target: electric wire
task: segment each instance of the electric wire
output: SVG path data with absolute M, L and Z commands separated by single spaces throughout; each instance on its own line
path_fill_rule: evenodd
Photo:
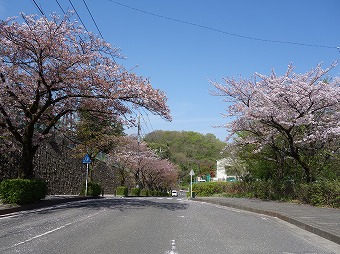
M 98 25 L 97 24 L 97 23 L 94 18 L 94 17 L 91 12 L 85 0 L 83 0 L 83 2 L 92 20 L 95 25 L 95 26 L 97 29 L 102 40 L 105 41 L 104 37 L 101 32 L 101 30 L 100 30 Z M 112 52 L 110 52 L 110 56 L 111 56 L 114 63 L 116 63 L 114 55 L 113 56 Z
M 84 5 L 85 5 L 88 12 L 90 16 L 98 31 L 102 39 L 104 40 L 104 38 L 94 18 L 88 6 L 89 5 L 87 5 L 85 0 L 83 0 Z
M 89 32 L 81 18 L 77 11 L 77 10 L 74 6 L 71 0 L 69 0 L 69 2 L 71 5 L 76 14 L 83 26 L 85 30 L 89 33 Z
M 42 15 L 45 16 L 44 12 L 43 11 L 38 5 L 35 0 L 31 0 L 31 2 L 33 2 L 35 6 Z
M 62 11 L 65 16 L 66 13 L 62 7 L 58 0 L 56 0 L 57 3 L 59 7 Z
M 229 32 L 225 31 L 215 28 L 204 25 L 199 24 L 174 18 L 158 14 L 143 10 L 127 5 L 111 0 L 107 0 L 110 2 L 117 5 L 139 12 L 152 16 L 180 23 L 197 27 L 213 31 L 231 36 L 252 40 L 271 43 L 289 44 L 293 45 L 311 47 L 325 48 L 332 49 L 338 49 L 339 51 L 339 47 L 335 46 L 312 44 L 311 44 L 289 41 L 266 39 L 244 35 Z
M 102 39 L 104 40 L 104 38 L 89 8 L 85 0 L 83 0 L 83 2 L 89 14 L 99 33 Z M 143 114 L 141 114 L 144 124 L 146 128 L 140 126 L 141 128 L 142 136 L 144 136 L 148 133 L 153 131 L 154 130 L 150 131 L 147 122 L 143 116 Z M 71 5 L 78 18 L 82 24 L 84 28 L 87 32 L 89 32 L 79 14 L 79 13 L 73 4 L 71 0 L 69 0 L 69 2 Z M 37 4 L 35 0 L 31 0 L 42 15 L 45 16 L 45 15 L 41 7 Z M 64 9 L 58 0 L 55 1 L 63 13 L 63 14 L 67 14 L 66 13 Z M 152 130 L 152 128 L 151 121 L 150 120 L 147 113 L 144 108 L 142 108 L 147 117 L 150 124 Z M 132 113 L 133 111 L 131 107 L 128 103 L 124 103 L 131 111 Z M 110 54 L 114 62 L 115 63 L 116 63 L 114 57 Z M 135 117 L 137 117 L 136 111 L 135 113 L 134 111 Z M 80 38 L 81 40 L 83 39 L 81 38 Z

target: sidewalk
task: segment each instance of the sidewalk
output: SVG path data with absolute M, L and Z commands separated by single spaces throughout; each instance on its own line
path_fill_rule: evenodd
M 327 208 L 315 207 L 308 205 L 271 201 L 264 201 L 256 199 L 238 198 L 210 197 L 197 197 L 191 200 L 216 204 L 218 205 L 231 207 L 276 217 L 299 227 L 336 243 L 340 245 L 340 209 Z

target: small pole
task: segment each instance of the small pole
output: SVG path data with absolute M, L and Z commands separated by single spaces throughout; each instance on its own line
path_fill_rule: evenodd
M 86 175 L 85 190 L 85 196 L 87 196 L 88 188 L 88 175 L 89 163 L 87 163 L 86 166 Z
M 191 190 L 190 196 L 192 199 L 192 176 L 196 174 L 194 172 L 192 169 L 190 172 L 191 179 L 190 184 L 190 192 Z
M 191 174 L 191 180 L 190 185 L 191 187 L 190 186 L 191 193 L 190 197 L 192 198 L 192 176 Z

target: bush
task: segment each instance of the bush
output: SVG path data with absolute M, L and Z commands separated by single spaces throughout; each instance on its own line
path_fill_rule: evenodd
M 309 204 L 316 206 L 327 206 L 335 208 L 340 208 L 340 182 L 336 181 L 323 181 L 319 182 L 316 182 L 308 184 L 301 184 L 297 194 L 300 201 L 304 203 Z
M 157 191 L 153 190 L 150 190 L 149 193 L 150 196 L 157 196 Z
M 143 196 L 149 196 L 149 190 L 145 189 L 142 189 L 140 195 Z
M 116 195 L 119 196 L 128 196 L 128 188 L 123 186 L 119 186 L 121 187 L 117 187 L 116 190 Z
M 97 197 L 100 196 L 102 189 L 100 184 L 95 182 L 88 182 L 87 191 L 87 196 Z M 85 195 L 86 185 L 86 183 L 84 183 L 81 194 L 84 195 Z
M 100 184 L 95 182 L 88 182 L 87 191 L 87 196 L 97 197 L 100 196 L 102 189 Z M 85 196 L 86 184 L 87 183 L 84 183 L 81 191 L 81 195 Z
M 23 204 L 27 204 L 35 202 L 45 198 L 47 191 L 47 185 L 45 181 L 36 179 L 32 180 L 28 179 L 10 179 L 0 182 L 0 199 L 5 203 L 18 204 L 22 205 Z
M 231 184 L 232 183 L 222 182 L 203 182 L 205 183 L 201 183 L 193 184 L 193 192 L 195 192 L 196 196 L 211 196 L 215 194 L 221 194 L 226 191 L 225 190 L 227 185 Z
M 131 188 L 130 194 L 132 195 L 130 196 L 140 196 L 141 191 L 140 188 Z

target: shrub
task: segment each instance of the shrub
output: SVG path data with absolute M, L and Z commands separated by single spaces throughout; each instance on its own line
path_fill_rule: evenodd
M 140 188 L 131 188 L 131 192 L 130 190 L 131 196 L 140 196 L 141 190 Z
M 157 191 L 153 190 L 150 190 L 149 193 L 150 196 L 157 196 Z
M 116 188 L 116 195 L 119 196 L 128 196 L 128 188 L 123 186 L 120 186 Z
M 335 208 L 340 208 L 340 182 L 336 181 L 323 181 L 319 182 L 316 182 L 308 184 L 301 184 L 297 194 L 300 201 L 304 203 L 310 204 L 316 206 L 327 206 Z
M 215 194 L 219 194 L 223 193 L 226 188 L 226 184 L 227 185 L 231 183 L 223 182 L 203 182 L 205 183 L 201 183 L 193 184 L 193 192 L 195 192 L 196 196 L 211 196 Z
M 142 189 L 140 195 L 143 196 L 149 196 L 149 190 L 145 189 Z
M 95 182 L 91 182 L 93 181 L 89 182 L 88 181 L 87 192 L 87 196 L 97 197 L 100 196 L 102 189 L 100 184 Z M 81 195 L 85 195 L 86 185 L 86 183 L 84 183 L 82 188 Z
M 32 180 L 28 179 L 10 179 L 0 182 L 0 199 L 5 203 L 18 204 L 22 205 L 23 204 L 27 204 L 35 202 L 45 198 L 47 191 L 47 185 L 45 181 L 37 179 Z

